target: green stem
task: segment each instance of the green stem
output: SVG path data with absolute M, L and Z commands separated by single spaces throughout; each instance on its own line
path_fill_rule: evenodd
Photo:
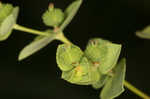
M 136 88 L 131 84 L 127 81 L 124 81 L 124 83 L 125 87 L 126 87 L 131 91 L 137 95 L 144 99 L 150 99 L 150 96 L 147 95 L 143 92 Z
M 45 36 L 49 36 L 49 34 L 48 33 L 37 30 L 36 30 L 22 26 L 21 26 L 17 24 L 15 24 L 14 27 L 15 30 L 17 30 L 30 33 L 33 34 Z M 144 99 L 150 99 L 150 97 L 143 92 L 136 88 L 131 84 L 127 81 L 125 81 L 124 84 L 125 88 L 126 87 L 134 93 Z M 56 39 L 62 41 L 64 43 L 68 44 L 72 44 L 72 42 L 71 42 L 66 38 L 62 32 L 58 33 L 57 32 Z
M 36 30 L 29 28 L 16 24 L 15 24 L 13 28 L 16 30 L 17 30 L 29 33 L 39 35 L 45 36 L 49 36 L 49 34 L 48 33 L 37 30 Z
M 65 33 L 59 32 L 61 33 L 57 33 L 56 39 L 61 41 L 66 44 L 72 44 L 72 42 L 65 37 L 64 34 Z
M 37 35 L 45 36 L 49 36 L 49 34 L 45 32 L 33 29 L 29 28 L 16 24 L 15 24 L 13 28 L 16 30 L 17 30 L 29 33 Z M 64 43 L 68 44 L 72 44 L 64 35 L 62 32 L 58 32 L 56 35 L 56 39 L 62 41 Z
M 150 97 L 143 92 L 138 89 L 131 84 L 127 81 L 124 81 L 124 86 L 126 87 L 131 91 L 137 95 L 144 99 L 150 99 Z M 59 36 L 56 36 L 59 38 L 57 39 L 67 44 L 71 44 L 73 43 L 69 41 L 63 34 L 64 33 L 59 33 Z

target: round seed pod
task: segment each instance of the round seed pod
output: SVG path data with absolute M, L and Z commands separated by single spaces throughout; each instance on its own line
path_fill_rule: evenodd
M 54 8 L 53 4 L 50 4 L 50 5 L 47 11 L 43 14 L 42 18 L 44 23 L 46 24 L 44 25 L 55 27 L 59 26 L 63 21 L 64 19 L 64 14 L 62 10 L 58 8 Z

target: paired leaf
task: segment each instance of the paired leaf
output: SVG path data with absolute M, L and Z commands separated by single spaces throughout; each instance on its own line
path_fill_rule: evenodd
M 2 4 L 0 8 L 0 41 L 6 40 L 9 36 L 11 33 L 13 29 L 14 24 L 16 24 L 17 16 L 18 16 L 19 8 L 17 7 L 13 8 L 13 6 L 9 4 Z
M 138 37 L 146 39 L 150 39 L 150 26 L 147 26 L 147 27 L 140 31 L 137 31 L 136 34 Z
M 90 40 L 85 51 L 85 54 L 89 60 L 90 60 L 94 63 L 98 63 L 99 71 L 103 74 L 105 74 L 109 72 L 116 64 L 120 54 L 121 49 L 121 45 L 120 44 L 116 44 L 109 42 L 109 41 L 98 38 Z
M 62 44 L 63 45 L 59 45 L 57 49 L 57 52 L 56 57 L 57 63 L 59 67 L 62 71 L 67 71 L 71 69 L 76 65 L 78 64 L 83 54 L 83 53 L 80 48 L 74 45 Z
M 72 4 L 71 3 L 67 9 L 66 7 L 65 14 L 65 19 L 63 23 L 61 24 L 60 29 L 63 31 L 65 27 L 69 24 L 77 12 L 82 2 L 82 0 L 75 0 Z
M 120 95 L 124 90 L 124 83 L 123 85 L 125 78 L 126 64 L 126 63 L 125 59 L 122 59 L 117 65 L 114 69 L 113 72 L 114 70 L 114 75 L 108 79 L 104 87 L 101 92 L 100 97 L 102 99 L 112 99 Z
M 33 42 L 32 42 L 28 45 L 23 48 L 19 55 L 19 59 L 18 57 L 19 61 L 20 61 L 26 58 L 35 53 L 47 45 L 54 40 L 55 40 L 55 35 L 51 33 L 49 37 L 47 37 L 37 36 Z

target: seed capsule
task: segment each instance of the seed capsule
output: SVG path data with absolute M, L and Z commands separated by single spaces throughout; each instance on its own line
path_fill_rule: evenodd
M 45 25 L 49 26 L 56 27 L 60 25 L 64 19 L 64 14 L 62 10 L 58 8 L 54 8 L 54 6 L 51 2 L 48 9 L 45 13 L 44 13 L 42 17 L 43 21 L 45 24 Z

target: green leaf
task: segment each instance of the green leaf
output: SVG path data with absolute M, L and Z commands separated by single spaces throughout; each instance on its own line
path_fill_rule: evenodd
M 18 61 L 19 60 L 20 61 L 30 56 L 38 51 L 47 45 L 54 40 L 55 40 L 55 35 L 52 34 L 48 37 L 46 37 L 42 36 L 44 37 L 38 36 L 32 41 L 34 42 L 32 42 L 28 45 L 23 48 L 19 55 Z
M 76 0 L 67 7 L 69 8 L 66 8 L 65 13 L 65 19 L 61 26 L 60 27 L 61 30 L 65 30 L 64 29 L 71 21 L 77 12 L 82 2 L 82 0 Z
M 19 10 L 19 8 L 17 7 L 13 8 L 13 6 L 9 4 L 2 4 L 2 7 L 0 9 L 0 41 L 6 40 L 10 35 L 13 29 L 13 26 L 16 22 Z
M 98 63 L 97 64 L 99 68 L 99 71 L 103 74 L 105 74 L 109 72 L 116 64 L 120 54 L 121 49 L 121 45 L 119 44 L 115 44 L 110 42 L 106 40 L 104 40 L 100 38 L 96 38 L 91 40 L 90 40 L 85 51 L 85 53 L 86 57 L 94 63 Z
M 147 26 L 147 27 L 140 31 L 137 31 L 136 34 L 138 37 L 146 39 L 150 39 L 150 26 Z
M 99 81 L 98 81 L 93 84 L 92 83 L 92 87 L 95 89 L 98 89 L 102 87 L 105 83 L 107 80 L 108 76 L 107 75 L 103 75 L 101 74 Z
M 58 8 L 51 8 L 53 9 L 49 8 L 43 15 L 42 17 L 43 21 L 45 24 L 45 25 L 54 27 L 58 26 L 63 22 L 64 18 L 64 14 L 62 10 Z
M 125 59 L 122 59 L 117 65 L 114 69 L 114 71 L 113 69 L 114 75 L 108 79 L 103 89 L 102 90 L 101 95 L 100 93 L 100 98 L 103 99 L 112 99 L 120 95 L 124 90 L 124 83 L 123 85 L 125 78 L 126 64 L 126 63 Z
M 67 71 L 73 68 L 74 66 L 74 65 L 78 64 L 79 61 L 83 54 L 83 53 L 80 48 L 74 45 L 62 44 L 63 45 L 59 45 L 57 49 L 56 58 L 58 66 L 62 71 Z

